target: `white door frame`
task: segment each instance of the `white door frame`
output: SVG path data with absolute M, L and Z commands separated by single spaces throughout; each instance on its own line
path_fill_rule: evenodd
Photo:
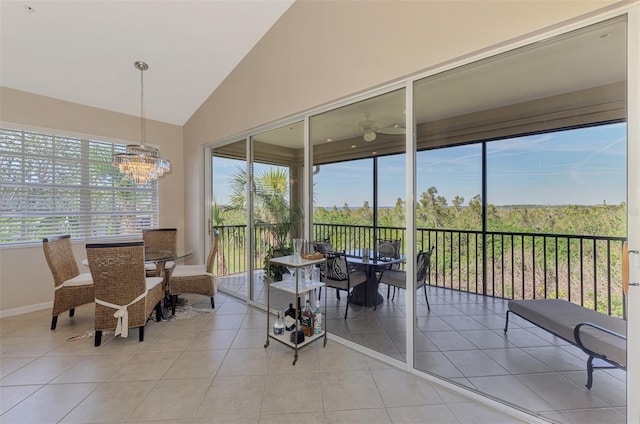
M 640 251 L 640 52 L 640 6 L 636 6 L 628 11 L 627 78 L 627 139 L 628 147 L 627 158 L 628 238 L 629 250 Z M 640 364 L 640 332 L 637 328 L 640 324 L 640 286 L 630 286 L 627 301 L 628 310 L 627 331 L 627 423 L 640 423 L 640 418 Z M 638 254 L 631 254 L 630 259 L 630 283 L 640 283 L 640 259 Z

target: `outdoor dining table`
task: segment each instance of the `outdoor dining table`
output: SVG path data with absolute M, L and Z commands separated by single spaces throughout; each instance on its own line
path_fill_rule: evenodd
M 351 264 L 357 268 L 365 271 L 367 276 L 367 280 L 366 284 L 357 286 L 352 290 L 351 303 L 363 306 L 377 306 L 383 302 L 383 296 L 378 293 L 379 280 L 376 274 L 384 268 L 387 268 L 394 264 L 398 264 L 405 261 L 405 256 L 402 255 L 398 258 L 378 258 L 375 250 L 370 251 L 369 258 L 363 258 L 362 251 L 358 249 L 354 250 L 349 250 L 345 251 L 347 262 Z

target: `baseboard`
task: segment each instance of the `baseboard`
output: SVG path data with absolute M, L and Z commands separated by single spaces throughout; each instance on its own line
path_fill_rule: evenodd
M 0 318 L 18 315 L 52 308 L 53 304 L 53 301 L 49 301 L 43 303 L 30 305 L 22 307 L 5 310 L 0 310 Z

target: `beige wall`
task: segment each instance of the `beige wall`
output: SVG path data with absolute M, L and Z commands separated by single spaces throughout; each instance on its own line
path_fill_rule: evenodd
M 186 243 L 194 246 L 203 244 L 203 232 L 199 226 L 203 219 L 202 146 L 247 130 L 393 81 L 549 27 L 619 2 L 610 1 L 321 1 L 298 0 L 292 6 L 184 126 L 185 160 L 189 165 L 185 175 L 186 225 Z
M 0 87 L 0 120 L 4 126 L 15 124 L 23 128 L 40 129 L 50 129 L 60 134 L 83 135 L 110 140 L 138 143 L 140 132 L 140 118 L 35 95 L 21 91 Z M 53 281 L 42 252 L 42 247 L 39 245 L 31 248 L 13 248 L 0 250 L 0 316 L 49 305 L 53 298 Z M 147 142 L 159 146 L 163 156 L 172 162 L 172 170 L 160 180 L 159 193 L 160 227 L 177 227 L 180 234 L 184 234 L 184 204 L 183 189 L 184 185 L 182 127 L 149 120 L 146 123 Z M 78 261 L 85 257 L 84 244 L 74 244 L 74 252 Z M 179 244 L 184 244 L 181 237 Z

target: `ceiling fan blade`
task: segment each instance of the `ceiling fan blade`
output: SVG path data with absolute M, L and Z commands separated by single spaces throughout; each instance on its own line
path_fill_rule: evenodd
M 378 129 L 377 132 L 381 134 L 390 135 L 399 135 L 406 134 L 406 130 L 405 128 L 400 126 L 401 125 L 392 125 L 394 126 L 390 126 Z

